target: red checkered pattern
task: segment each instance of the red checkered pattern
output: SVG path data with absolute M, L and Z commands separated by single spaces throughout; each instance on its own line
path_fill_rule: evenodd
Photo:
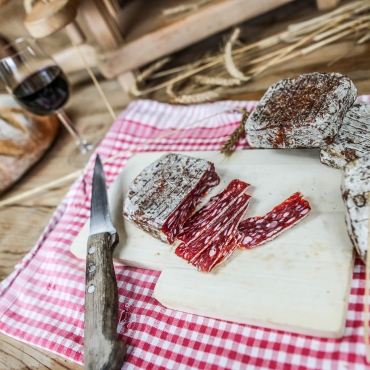
M 155 271 L 123 267 L 116 267 L 119 293 L 119 336 L 125 340 L 129 348 L 124 369 L 305 369 L 366 369 L 365 350 L 362 324 L 365 268 L 360 261 L 356 261 L 347 314 L 345 336 L 339 340 L 321 339 L 211 319 L 168 309 L 160 305 L 153 297 L 153 290 L 160 273 Z M 82 364 L 83 356 L 84 262 L 77 259 L 69 252 L 70 244 L 84 224 L 89 215 L 92 175 L 91 170 L 77 180 L 55 212 L 49 224 L 32 250 L 16 267 L 15 271 L 0 284 L 0 330 L 11 337 L 51 351 Z M 186 107 L 173 106 L 146 100 L 133 102 L 118 118 L 98 148 L 100 155 L 105 158 L 171 130 L 220 112 L 220 114 L 143 148 L 145 151 L 204 150 L 218 150 L 227 137 L 239 123 L 241 115 L 231 108 L 239 107 L 254 108 L 256 102 L 222 102 Z M 111 184 L 128 159 L 128 155 L 105 165 L 107 183 Z M 246 140 L 240 140 L 239 149 L 247 148 Z M 361 97 L 366 101 L 370 101 L 369 97 Z

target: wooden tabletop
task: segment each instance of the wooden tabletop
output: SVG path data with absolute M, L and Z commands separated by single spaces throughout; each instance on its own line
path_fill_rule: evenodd
M 259 99 L 270 84 L 282 78 L 301 73 L 316 71 L 335 71 L 347 74 L 354 82 L 358 89 L 359 94 L 370 94 L 370 43 L 355 48 L 352 41 L 344 41 L 304 57 L 290 61 L 262 74 L 256 81 L 252 81 L 243 91 L 235 91 L 235 95 L 229 98 L 241 100 Z M 33 247 L 49 220 L 56 207 L 61 201 L 72 183 L 67 183 L 49 191 L 4 208 L 0 209 L 0 280 L 6 278 L 13 270 L 17 262 Z M 112 119 L 101 101 L 95 87 L 86 78 L 84 83 L 74 83 L 72 97 L 67 107 L 67 111 L 85 138 L 102 137 L 112 124 Z M 33 168 L 9 191 L 0 198 L 4 199 L 61 177 L 76 170 L 67 163 L 68 156 L 74 147 L 74 142 L 67 132 L 62 128 L 53 146 L 39 163 Z M 82 369 L 83 367 L 54 354 L 17 341 L 0 333 L 0 369 Z M 116 80 L 102 81 L 102 86 L 117 114 L 126 107 L 130 99 L 121 89 Z

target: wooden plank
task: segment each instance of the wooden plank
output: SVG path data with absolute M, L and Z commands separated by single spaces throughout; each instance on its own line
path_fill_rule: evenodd
M 101 1 L 93 0 L 89 0 L 82 3 L 79 9 L 82 15 L 89 27 L 90 32 L 93 34 L 97 42 L 102 50 L 108 50 L 116 47 L 123 42 L 123 39 L 120 32 L 114 20 L 109 13 Z
M 281 5 L 288 3 L 293 0 L 275 0 L 277 1 L 263 0 L 258 1 L 250 0 L 224 0 L 214 2 L 194 12 L 182 17 L 174 22 L 158 28 L 148 33 L 142 34 L 142 29 L 135 39 L 130 41 L 130 31 L 127 32 L 126 37 L 127 43 L 116 49 L 105 53 L 99 56 L 98 64 L 101 71 L 105 77 L 112 78 L 144 65 L 165 55 L 172 53 L 220 31 L 246 20 L 257 16 Z M 140 21 L 146 24 L 146 29 L 151 28 L 147 23 L 152 21 L 147 18 L 146 23 L 142 20 Z M 154 16 L 152 22 L 158 22 Z
M 62 69 L 67 74 L 86 69 L 84 63 L 75 47 L 71 46 L 61 50 L 57 52 L 52 55 L 53 58 L 58 64 Z M 95 49 L 91 45 L 83 44 L 79 46 L 86 60 L 88 65 L 92 68 L 96 66 L 96 56 Z
M 50 352 L 18 341 L 1 333 L 0 334 L 0 369 L 4 370 L 7 369 L 28 369 L 51 370 L 83 370 L 83 366 L 75 363 L 60 356 Z

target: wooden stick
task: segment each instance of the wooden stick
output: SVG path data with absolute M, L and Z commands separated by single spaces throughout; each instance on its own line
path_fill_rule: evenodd
M 7 198 L 0 202 L 0 208 L 18 202 L 35 195 L 53 188 L 59 186 L 64 183 L 70 181 L 77 179 L 83 173 L 93 169 L 95 166 L 91 166 L 84 169 L 78 170 L 60 178 L 52 181 L 48 183 L 37 187 L 31 190 L 23 192 L 19 194 L 12 197 Z M 120 152 L 113 156 L 109 157 L 102 161 L 103 164 L 111 162 L 118 158 L 130 153 L 134 152 L 138 149 L 143 147 L 151 143 L 155 142 L 172 135 L 184 129 L 192 126 L 198 123 L 205 121 L 218 115 L 224 113 L 237 110 L 238 111 L 242 111 L 243 108 L 236 107 L 223 110 L 199 120 L 189 123 L 178 129 L 172 130 L 157 137 L 150 139 L 127 150 Z
M 358 46 L 359 45 L 362 44 L 368 40 L 370 39 L 370 32 L 366 34 L 361 38 L 357 41 Z
M 326 21 L 325 25 L 314 32 L 311 33 L 293 45 L 287 47 L 273 53 L 277 53 L 277 56 L 275 58 L 258 69 L 256 73 L 253 77 L 257 76 L 259 74 L 269 67 L 276 64 L 280 60 L 292 51 L 298 47 L 310 41 L 317 35 L 325 31 L 331 27 L 335 24 L 350 17 L 353 13 L 348 12 L 343 15 L 339 16 L 332 21 L 328 23 Z M 157 85 L 147 89 L 140 91 L 136 91 L 137 96 L 144 95 L 156 91 L 169 85 L 174 84 L 199 72 L 218 64 L 224 58 L 220 57 L 214 57 L 216 59 L 197 68 L 192 69 L 169 80 Z M 242 50 L 246 50 L 246 48 L 250 49 L 256 46 L 260 42 L 258 42 L 239 49 Z M 270 36 L 270 40 L 276 40 L 276 35 L 271 37 Z M 370 3 L 365 5 L 370 7 Z M 285 33 L 280 33 L 279 38 L 280 36 Z M 362 4 L 367 2 L 359 2 Z M 238 48 L 234 51 L 237 52 Z
M 256 72 L 253 74 L 253 78 L 265 70 L 269 67 L 273 65 L 285 56 L 298 47 L 312 40 L 314 36 L 321 33 L 329 28 L 334 24 L 338 23 L 342 20 L 348 17 L 348 13 L 338 19 L 325 25 L 325 26 L 308 35 L 293 45 L 287 48 L 283 51 L 277 56 L 262 67 Z
M 153 79 L 161 77 L 197 67 L 200 63 L 214 62 L 217 60 L 218 63 L 221 63 L 224 59 L 224 53 L 209 57 L 202 60 L 192 63 L 170 69 L 156 73 L 149 77 L 149 79 Z M 251 44 L 232 51 L 232 55 L 240 54 L 252 49 L 257 48 L 261 50 L 265 48 L 273 46 L 279 43 L 283 34 L 286 32 L 282 32 L 277 34 L 258 41 Z M 213 66 L 213 64 L 209 66 Z
M 348 30 L 345 31 L 331 37 L 322 41 L 307 47 L 301 50 L 301 55 L 305 55 L 325 45 L 335 41 L 359 30 L 364 28 L 368 28 L 370 26 L 370 22 L 367 23 L 352 29 Z
M 369 17 L 361 17 L 361 18 L 351 21 L 345 23 L 323 33 L 318 35 L 313 38 L 314 41 L 320 41 L 330 36 L 348 28 L 353 28 L 351 27 L 358 25 L 356 24 L 361 24 L 361 22 L 369 20 Z
M 225 48 L 224 58 L 225 62 L 225 66 L 229 74 L 233 77 L 241 81 L 249 81 L 251 76 L 247 76 L 238 69 L 235 65 L 234 61 L 232 57 L 232 48 L 234 44 L 237 40 L 240 34 L 240 28 L 236 28 L 233 32 L 230 38 L 227 42 Z
M 348 4 L 342 6 L 332 11 L 321 16 L 310 19 L 306 21 L 294 24 L 288 26 L 289 31 L 297 31 L 303 28 L 305 28 L 319 22 L 324 22 L 336 15 L 342 14 L 342 13 L 351 11 L 356 10 L 359 5 L 365 4 L 368 2 L 365 0 L 361 0 L 363 1 L 355 1 Z
M 72 37 L 71 38 L 69 34 L 67 31 L 67 35 L 70 40 L 72 44 L 77 50 L 82 60 L 89 75 L 97 89 L 99 94 L 101 97 L 103 101 L 113 120 L 115 120 L 117 117 L 105 94 L 95 76 L 85 58 L 84 55 L 81 50 L 79 45 L 74 41 Z

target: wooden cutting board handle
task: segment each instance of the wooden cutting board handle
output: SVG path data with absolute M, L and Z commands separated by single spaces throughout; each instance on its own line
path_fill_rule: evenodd
M 118 339 L 117 335 L 118 313 L 118 291 L 112 257 L 114 248 L 118 242 L 118 234 L 102 233 L 93 235 L 89 237 L 87 247 L 86 274 L 84 340 L 84 357 L 85 369 L 94 370 L 120 370 L 123 364 L 126 351 L 126 346 L 124 341 Z

